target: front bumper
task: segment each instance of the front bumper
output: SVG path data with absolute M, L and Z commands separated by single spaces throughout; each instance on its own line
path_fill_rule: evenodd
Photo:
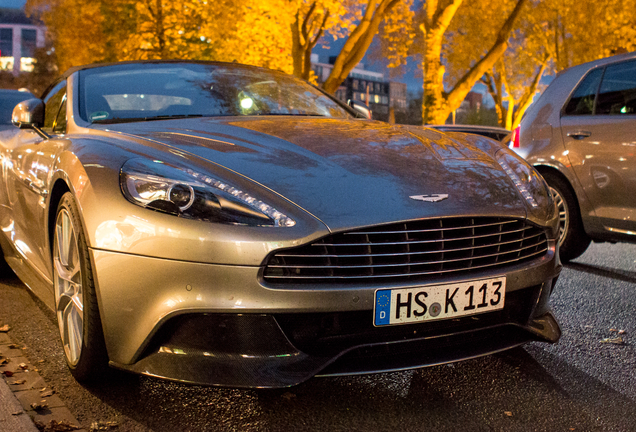
M 406 369 L 467 359 L 511 348 L 532 340 L 556 342 L 560 336 L 560 329 L 548 306 L 548 300 L 560 271 L 553 244 L 546 255 L 532 263 L 513 267 L 506 271 L 506 301 L 504 310 L 456 319 L 378 328 L 372 325 L 374 292 L 378 288 L 402 288 L 406 286 L 305 286 L 298 288 L 267 286 L 260 282 L 260 267 L 225 266 L 167 260 L 92 250 L 99 304 L 106 343 L 112 366 L 138 373 L 191 383 L 240 387 L 282 387 L 298 384 L 316 375 L 354 374 Z M 495 276 L 488 272 L 481 272 L 470 279 Z M 425 284 L 448 283 L 450 279 L 429 280 Z

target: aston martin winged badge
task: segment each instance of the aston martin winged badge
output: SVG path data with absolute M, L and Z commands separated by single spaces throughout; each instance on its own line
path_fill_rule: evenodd
M 441 201 L 447 198 L 448 198 L 448 194 L 432 194 L 430 195 L 418 195 L 410 196 L 411 199 L 423 201 L 428 202 L 436 202 Z

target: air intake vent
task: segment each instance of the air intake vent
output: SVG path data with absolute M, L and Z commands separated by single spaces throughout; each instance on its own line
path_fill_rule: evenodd
M 264 276 L 265 280 L 274 283 L 337 283 L 375 280 L 382 281 L 416 279 L 421 276 L 454 273 L 470 272 L 476 269 L 499 268 L 537 259 L 548 251 L 547 239 L 544 230 L 522 220 L 499 218 L 449 218 L 447 219 L 423 220 L 392 224 L 331 235 L 309 245 L 281 251 L 270 257 L 266 265 Z

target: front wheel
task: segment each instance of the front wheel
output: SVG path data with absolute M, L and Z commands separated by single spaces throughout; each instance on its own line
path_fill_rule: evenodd
M 577 199 L 570 187 L 563 179 L 551 173 L 543 173 L 544 178 L 548 184 L 551 193 L 558 207 L 560 225 L 558 234 L 559 252 L 560 257 L 563 262 L 567 262 L 578 257 L 583 254 L 589 245 L 591 240 L 584 231 Z
M 58 205 L 53 236 L 53 268 L 56 314 L 65 357 L 72 374 L 79 381 L 92 381 L 98 379 L 107 368 L 107 358 L 89 256 L 78 208 L 71 193 L 66 193 Z

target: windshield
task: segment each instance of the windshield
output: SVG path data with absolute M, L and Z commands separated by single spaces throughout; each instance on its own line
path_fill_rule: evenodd
M 0 125 L 11 125 L 12 112 L 16 105 L 21 102 L 34 97 L 31 93 L 27 92 L 17 91 L 2 91 L 0 94 Z
M 338 118 L 351 117 L 346 109 L 304 81 L 277 72 L 245 66 L 185 63 L 146 63 L 108 66 L 80 71 L 80 116 L 90 123 L 112 123 L 186 117 L 274 115 L 315 116 Z

